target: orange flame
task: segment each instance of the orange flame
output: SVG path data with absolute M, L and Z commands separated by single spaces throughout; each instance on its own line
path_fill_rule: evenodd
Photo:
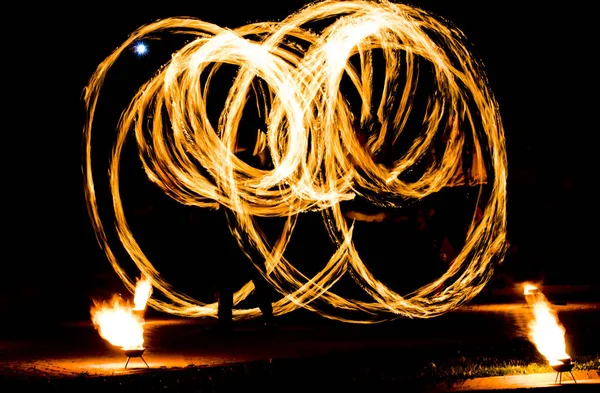
M 141 279 L 137 281 L 134 299 L 134 307 L 127 301 L 116 295 L 108 302 L 96 302 L 95 300 L 91 311 L 92 321 L 100 336 L 112 344 L 123 349 L 143 349 L 143 344 L 144 320 L 142 316 L 134 311 L 144 310 L 153 288 L 147 279 Z
M 140 311 L 145 310 L 147 302 L 150 297 L 152 293 L 152 286 L 149 280 L 144 277 L 137 281 L 136 288 L 134 298 L 134 306 L 133 310 Z
M 524 289 L 524 296 L 531 295 L 538 293 L 538 287 L 530 283 L 526 283 L 523 285 Z
M 532 308 L 532 318 L 529 322 L 529 338 L 535 345 L 538 350 L 548 361 L 551 366 L 561 365 L 563 361 L 571 358 L 566 352 L 565 329 L 560 323 L 557 315 L 546 298 L 541 292 L 537 291 L 535 297 L 528 297 L 528 302 Z

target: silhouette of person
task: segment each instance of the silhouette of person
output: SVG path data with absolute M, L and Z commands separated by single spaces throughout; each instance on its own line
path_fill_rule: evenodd
M 251 245 L 239 245 L 232 231 L 236 229 L 234 213 L 229 209 L 222 207 L 224 213 L 228 239 L 226 241 L 223 254 L 224 258 L 218 265 L 216 273 L 216 296 L 218 300 L 218 327 L 223 331 L 232 331 L 233 307 L 233 296 L 236 288 L 240 288 L 243 283 L 250 278 L 255 287 L 253 296 L 262 314 L 264 326 L 270 328 L 275 327 L 272 303 L 273 288 L 265 277 L 266 269 L 265 262 L 256 264 L 252 261 L 258 261 L 261 256 L 256 255 L 248 256 L 242 250 L 241 246 L 252 253 L 254 249 Z M 267 151 L 265 141 L 266 135 L 260 128 L 256 133 L 245 133 L 238 135 L 237 146 L 235 153 L 238 158 L 253 167 L 267 170 L 273 166 Z
M 223 253 L 224 259 L 218 264 L 215 284 L 216 288 L 216 295 L 218 303 L 218 311 L 217 315 L 218 321 L 218 329 L 224 332 L 228 332 L 233 330 L 233 300 L 235 289 L 241 287 L 243 281 L 249 277 L 252 281 L 255 287 L 253 295 L 256 300 L 257 305 L 261 311 L 264 327 L 271 329 L 275 327 L 272 303 L 272 288 L 270 284 L 264 276 L 266 273 L 266 265 L 255 266 L 242 251 L 239 244 L 235 240 L 233 234 L 229 233 L 229 238 L 224 244 L 224 248 Z M 226 222 L 231 223 L 233 213 L 229 210 L 224 208 Z

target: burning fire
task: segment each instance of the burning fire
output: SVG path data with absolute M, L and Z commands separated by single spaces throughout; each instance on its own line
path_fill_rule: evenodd
M 145 310 L 147 302 L 152 294 L 152 285 L 148 279 L 144 277 L 137 282 L 134 297 L 134 306 L 133 310 L 140 311 Z
M 529 322 L 528 326 L 529 330 L 529 338 L 535 345 L 538 350 L 548 361 L 551 366 L 561 365 L 566 361 L 572 358 L 566 353 L 565 328 L 560 324 L 556 312 L 552 309 L 551 305 L 545 296 L 540 292 L 536 286 L 529 284 L 525 284 L 524 295 L 530 295 L 534 294 L 537 296 L 526 296 L 528 303 L 532 308 L 532 318 Z
M 135 291 L 134 300 L 134 305 L 127 301 L 116 295 L 108 302 L 95 302 L 91 310 L 92 321 L 100 336 L 109 342 L 113 345 L 118 346 L 125 350 L 132 349 L 143 349 L 143 344 L 144 320 L 143 316 L 139 311 L 145 310 L 147 302 L 152 292 L 152 286 L 148 279 L 144 278 L 138 280 Z
M 530 283 L 525 283 L 524 286 L 524 294 L 525 296 L 537 294 L 539 293 L 538 287 Z

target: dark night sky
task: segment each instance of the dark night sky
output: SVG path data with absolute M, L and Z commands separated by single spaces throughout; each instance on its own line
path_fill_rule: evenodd
M 75 8 L 55 6 L 14 15 L 20 26 L 12 31 L 14 38 L 8 49 L 13 53 L 4 82 L 10 89 L 9 146 L 5 145 L 7 179 L 4 206 L 9 218 L 6 231 L 3 273 L 2 307 L 16 301 L 25 302 L 41 295 L 59 300 L 71 291 L 79 296 L 103 274 L 102 282 L 115 282 L 109 266 L 96 243 L 85 208 L 80 168 L 81 162 L 80 150 L 84 109 L 80 94 L 96 66 L 138 26 L 163 17 L 188 15 L 229 27 L 235 27 L 251 21 L 280 19 L 304 3 L 300 1 L 282 1 L 279 10 L 272 1 L 236 2 L 220 1 L 208 9 L 203 3 L 171 1 L 160 7 L 141 2 L 137 7 L 127 4 L 127 11 L 114 6 L 76 4 Z M 413 1 L 415 5 L 445 17 L 465 32 L 483 62 L 501 110 L 509 151 L 509 238 L 513 246 L 509 263 L 523 271 L 590 284 L 599 270 L 591 233 L 596 229 L 597 207 L 587 177 L 592 130 L 597 128 L 594 112 L 587 112 L 588 90 L 592 82 L 592 67 L 586 58 L 591 42 L 579 9 L 571 2 L 561 8 L 511 0 L 507 1 Z

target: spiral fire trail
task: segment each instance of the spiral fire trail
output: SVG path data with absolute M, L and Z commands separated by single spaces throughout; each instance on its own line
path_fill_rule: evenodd
M 352 1 L 324 1 L 310 4 L 280 22 L 254 23 L 230 30 L 194 18 L 166 18 L 140 27 L 98 66 L 85 89 L 84 98 L 88 115 L 84 127 L 84 186 L 90 217 L 100 243 L 115 271 L 131 291 L 135 284 L 125 273 L 111 248 L 99 212 L 91 163 L 92 131 L 97 104 L 107 73 L 123 52 L 148 35 L 183 34 L 194 36 L 148 81 L 141 86 L 121 116 L 109 165 L 110 188 L 118 237 L 139 270 L 167 300 L 152 298 L 147 303 L 157 310 L 181 316 L 216 316 L 216 305 L 200 302 L 176 290 L 161 277 L 130 231 L 120 195 L 120 159 L 128 136 L 133 131 L 141 162 L 148 178 L 177 202 L 198 208 L 226 207 L 236 214 L 231 234 L 260 257 L 252 263 L 267 262 L 266 278 L 282 296 L 273 304 L 276 316 L 304 307 L 330 318 L 359 323 L 379 322 L 402 316 L 424 318 L 440 315 L 475 297 L 491 277 L 494 263 L 502 261 L 506 245 L 506 185 L 507 167 L 504 133 L 498 108 L 481 66 L 471 54 L 462 33 L 420 9 L 388 1 Z M 393 204 L 400 200 L 418 200 L 453 184 L 466 140 L 472 144 L 476 173 L 485 173 L 491 191 L 477 201 L 483 215 L 470 224 L 465 243 L 451 266 L 441 277 L 407 295 L 397 294 L 372 275 L 356 250 L 352 241 L 353 225 L 342 213 L 339 203 L 360 196 L 379 204 Z M 322 271 L 308 278 L 283 256 L 299 213 L 319 210 L 337 248 Z M 421 130 L 408 149 L 385 166 L 373 158 L 389 143 L 400 139 L 415 111 L 413 99 L 417 91 L 419 70 L 424 62 L 431 67 L 436 92 L 429 95 Z M 272 162 L 271 168 L 253 167 L 235 155 L 241 117 L 251 96 L 264 104 L 266 129 L 259 133 L 258 146 Z M 223 63 L 239 68 L 216 126 L 208 120 L 207 100 L 211 78 Z M 432 163 L 417 180 L 406 180 L 405 175 L 430 152 L 435 134 L 443 132 L 447 140 L 443 155 Z M 351 273 L 373 300 L 368 302 L 345 298 L 330 289 L 345 274 Z M 282 217 L 287 220 L 277 241 L 270 245 L 263 238 L 255 217 Z M 382 127 L 363 144 L 356 135 L 356 123 L 363 125 L 376 119 Z M 349 80 L 360 101 L 358 114 L 340 91 L 344 79 Z M 234 319 L 259 316 L 259 309 L 235 309 Z M 383 67 L 381 99 L 374 90 L 377 64 Z M 253 283 L 248 283 L 235 294 L 236 304 L 251 293 Z M 305 27 L 316 21 L 333 21 L 318 33 Z M 318 303 L 345 314 L 326 311 Z M 441 292 L 437 291 L 441 283 L 447 284 Z M 390 97 L 398 102 L 390 107 Z

